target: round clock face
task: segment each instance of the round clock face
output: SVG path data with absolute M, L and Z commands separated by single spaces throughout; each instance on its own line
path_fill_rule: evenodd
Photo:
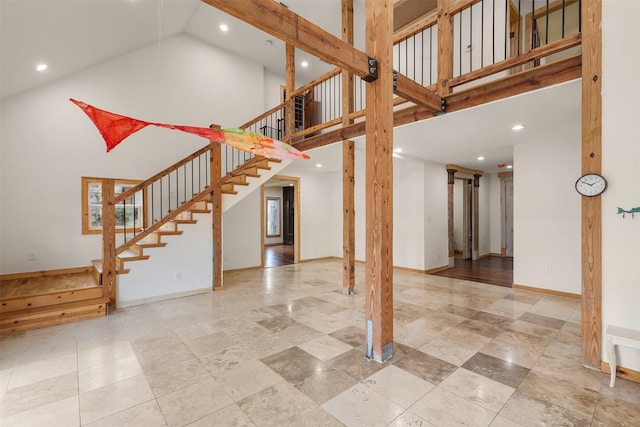
M 602 194 L 605 190 L 607 186 L 606 180 L 600 175 L 596 174 L 586 174 L 577 180 L 575 187 L 576 189 L 581 195 L 590 197 L 595 196 Z

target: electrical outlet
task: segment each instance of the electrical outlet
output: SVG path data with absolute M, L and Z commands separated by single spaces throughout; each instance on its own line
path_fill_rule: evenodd
M 36 254 L 33 252 L 28 252 L 27 256 L 29 261 L 33 261 L 36 260 Z
M 544 270 L 544 271 L 546 275 L 550 275 L 552 274 L 552 270 L 551 266 L 546 266 Z
M 175 275 L 175 281 L 180 281 L 182 276 L 181 277 L 181 273 L 180 272 L 176 272 Z

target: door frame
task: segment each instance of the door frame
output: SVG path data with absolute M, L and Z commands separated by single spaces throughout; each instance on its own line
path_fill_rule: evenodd
M 294 182 L 294 252 L 294 264 L 300 263 L 300 181 L 301 181 L 299 177 L 280 175 L 274 175 L 271 179 L 285 180 Z M 265 229 L 265 205 L 264 184 L 260 186 L 260 203 L 261 241 L 261 267 L 264 268 Z

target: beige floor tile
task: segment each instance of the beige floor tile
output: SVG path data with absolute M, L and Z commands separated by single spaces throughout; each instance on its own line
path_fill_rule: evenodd
M 38 406 L 33 409 L 6 417 L 2 417 L 0 424 L 4 427 L 46 426 L 67 427 L 80 426 L 78 398 L 79 397 L 75 396 L 42 406 Z
M 339 340 L 328 335 L 324 335 L 298 345 L 302 349 L 319 359 L 324 361 L 335 357 L 352 349 L 352 346 L 348 345 Z
M 490 427 L 523 427 L 523 425 L 510 420 L 500 415 L 497 415 L 496 417 L 490 425 Z
M 214 379 L 210 379 L 203 382 L 195 384 L 158 398 L 157 402 L 169 426 L 183 426 L 206 416 L 233 403 L 232 399 Z
M 154 399 L 106 417 L 86 425 L 90 427 L 137 426 L 152 427 L 161 427 L 167 425 L 164 417 L 157 403 Z
M 9 416 L 73 397 L 78 396 L 78 386 L 77 373 L 73 372 L 65 375 L 48 379 L 9 390 L 5 393 L 0 404 L 0 419 Z
M 77 371 L 77 358 L 76 354 L 68 354 L 61 356 L 22 364 L 18 363 L 14 368 L 11 378 L 7 387 L 8 390 L 56 377 Z
M 422 418 L 415 414 L 410 411 L 406 411 L 386 426 L 391 427 L 410 427 L 415 426 L 426 427 L 435 426 Z
M 153 394 L 144 376 L 140 375 L 90 391 L 79 394 L 80 404 L 80 417 L 82 424 L 87 424 L 97 420 L 138 405 L 153 398 Z
M 370 389 L 363 384 L 357 384 L 339 395 L 323 404 L 322 408 L 331 414 L 340 421 L 348 426 L 385 426 L 399 416 L 405 410 L 400 406 Z
M 419 350 L 425 353 L 458 366 L 462 365 L 467 360 L 474 355 L 477 351 L 459 345 L 446 339 L 446 334 L 442 337 L 436 338 L 419 348 Z
M 421 399 L 410 408 L 410 411 L 424 419 L 428 422 L 437 426 L 489 426 L 497 414 L 445 390 L 439 387 L 437 387 Z
M 474 373 L 465 369 L 458 369 L 440 384 L 439 388 L 443 389 L 482 407 L 494 413 L 498 413 L 513 393 L 515 389 L 480 375 Z
M 79 384 L 79 392 L 81 393 L 96 389 L 129 378 L 144 374 L 135 355 L 128 357 L 119 359 L 100 365 L 96 365 L 82 370 L 78 372 Z
M 591 417 L 585 417 L 578 413 L 573 412 L 549 402 L 544 402 L 517 391 L 516 391 L 501 411 L 500 415 L 505 418 L 518 424 L 525 426 L 589 426 L 591 421 Z
M 282 377 L 274 372 L 263 363 L 258 360 L 251 360 L 253 361 L 244 362 L 232 369 L 220 375 L 215 377 L 222 387 L 236 402 L 246 397 L 284 380 Z
M 146 375 L 147 380 L 153 392 L 156 397 L 163 396 L 194 384 L 199 383 L 212 378 L 211 374 L 207 370 L 198 359 L 193 358 L 186 361 L 148 372 Z
M 78 347 L 78 369 L 81 370 L 89 368 L 94 366 L 101 365 L 120 359 L 136 356 L 129 340 L 122 340 L 120 341 L 111 341 L 104 345 L 91 346 L 82 348 Z
M 184 341 L 187 346 L 198 357 L 230 347 L 238 343 L 235 340 L 229 337 L 223 332 L 215 332 L 211 334 L 191 339 Z
M 188 425 L 190 427 L 257 427 L 242 410 L 236 404 L 232 404 L 200 419 Z
M 274 427 L 314 425 L 308 423 L 313 420 L 312 415 L 322 415 L 318 411 L 318 405 L 287 382 L 280 382 L 242 400 L 238 404 L 240 407 L 256 425 L 268 427 L 272 426 Z M 332 425 L 331 420 L 327 421 L 323 416 L 316 425 Z
M 434 385 L 403 370 L 392 365 L 390 365 L 381 370 L 364 380 L 363 383 L 370 389 L 385 397 L 405 409 L 412 405 L 435 387 Z

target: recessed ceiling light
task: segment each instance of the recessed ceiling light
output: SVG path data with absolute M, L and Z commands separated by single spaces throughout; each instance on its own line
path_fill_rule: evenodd
M 322 166 L 322 164 L 318 163 L 316 165 L 317 168 L 321 168 Z
M 301 64 L 302 67 L 305 68 L 309 66 L 309 65 L 308 61 L 302 61 Z
M 514 167 L 511 165 L 507 165 L 506 167 L 507 169 L 511 169 Z
M 270 39 L 266 39 L 265 42 L 265 44 L 271 46 L 269 45 L 273 45 L 273 41 Z
M 230 29 L 229 28 L 226 24 L 221 24 L 219 28 L 220 28 L 221 31 L 226 32 Z
M 289 186 L 294 186 L 294 184 L 293 183 L 289 183 Z
M 401 147 L 397 147 L 399 148 L 396 148 L 392 151 L 396 153 L 401 153 L 403 151 Z
M 512 130 L 516 131 L 520 131 L 520 130 L 524 129 L 525 126 L 522 124 L 517 124 L 512 127 Z
M 476 160 L 481 161 L 485 159 L 485 157 L 481 156 L 480 156 L 476 158 L 478 159 Z
M 36 66 L 36 70 L 40 72 L 44 71 L 48 68 L 47 64 L 41 63 Z

